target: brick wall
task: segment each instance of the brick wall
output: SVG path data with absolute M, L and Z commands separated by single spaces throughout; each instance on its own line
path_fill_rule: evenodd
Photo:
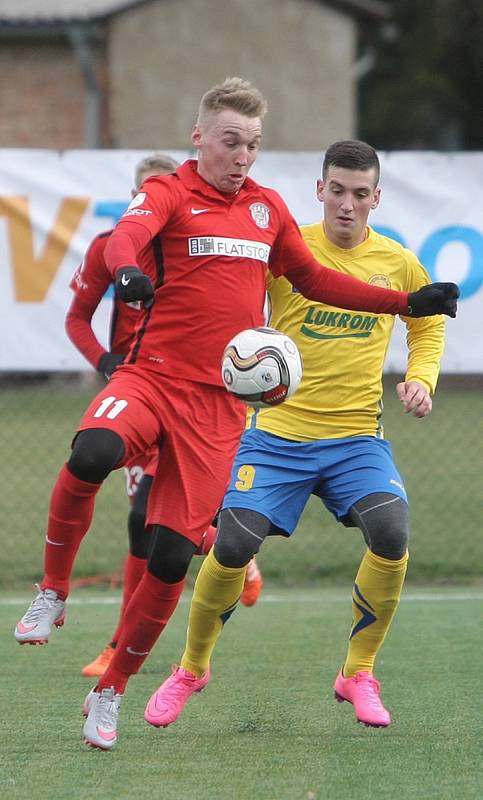
M 355 135 L 355 87 L 351 72 L 356 50 L 356 24 L 352 18 L 314 0 L 203 0 L 157 0 L 112 16 L 106 26 L 105 41 L 94 52 L 96 73 L 104 95 L 102 146 L 138 149 L 184 149 L 190 147 L 190 131 L 195 120 L 199 99 L 206 89 L 230 75 L 246 77 L 261 89 L 270 104 L 264 127 L 264 149 L 284 150 L 323 149 L 333 140 Z M 59 39 L 36 38 L 0 41 L 0 147 L 70 149 L 85 148 L 85 90 L 81 70 L 69 42 Z
M 58 149 L 81 148 L 85 146 L 84 114 L 85 108 L 84 84 L 81 72 L 70 44 L 55 40 L 42 40 L 31 39 L 22 41 L 2 40 L 0 50 L 0 73 L 2 77 L 0 84 L 0 148 L 51 148 Z

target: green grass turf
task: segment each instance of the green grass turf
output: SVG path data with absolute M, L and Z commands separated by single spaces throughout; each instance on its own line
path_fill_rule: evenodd
M 481 425 L 481 383 L 458 378 L 452 381 L 442 379 L 431 416 L 423 421 L 405 415 L 395 397 L 393 376 L 386 376 L 384 423 L 388 439 L 392 442 L 396 462 L 406 482 L 411 504 L 412 534 L 409 580 L 480 582 L 483 559 L 483 538 L 481 534 L 481 503 L 477 502 L 479 477 L 483 472 L 483 448 L 479 446 Z M 25 587 L 40 577 L 45 527 L 49 498 L 58 470 L 67 457 L 74 428 L 97 387 L 83 388 L 77 381 L 56 380 L 2 388 L 2 458 L 0 462 L 0 480 L 4 523 L 0 532 L 2 563 L 0 567 L 0 586 L 6 588 Z M 317 500 L 312 497 L 303 515 L 296 535 L 290 542 L 277 538 L 266 543 L 260 555 L 260 563 L 266 575 L 288 585 L 339 581 L 353 576 L 363 548 L 361 533 L 338 525 Z M 89 534 L 83 543 L 75 565 L 75 576 L 108 575 L 122 565 L 127 546 L 126 521 L 128 506 L 121 470 L 109 476 L 97 498 L 95 517 Z
M 74 591 L 65 628 L 53 633 L 50 645 L 42 647 L 17 646 L 10 632 L 30 598 L 3 593 L 0 597 L 0 618 L 4 636 L 2 651 L 2 745 L 0 751 L 0 796 L 6 800 L 133 800 L 153 798 L 164 800 L 377 800 L 481 800 L 483 780 L 481 701 L 480 703 L 482 594 L 473 589 L 407 590 L 375 670 L 383 685 L 383 698 L 393 714 L 393 725 L 387 730 L 368 729 L 356 723 L 351 705 L 334 702 L 331 685 L 344 656 L 350 615 L 350 584 L 344 589 L 284 589 L 268 585 L 259 604 L 252 609 L 240 608 L 227 625 L 213 659 L 214 677 L 207 689 L 192 698 L 179 722 L 167 729 L 156 730 L 143 722 L 144 703 L 182 652 L 189 598 L 186 594 L 142 672 L 129 683 L 120 718 L 120 742 L 110 754 L 87 749 L 81 740 L 83 698 L 93 684 L 79 675 L 80 667 L 94 656 L 109 637 L 117 616 L 117 592 Z

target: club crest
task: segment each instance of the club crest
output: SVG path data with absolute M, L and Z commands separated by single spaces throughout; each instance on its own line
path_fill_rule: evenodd
M 257 226 L 263 229 L 268 228 L 270 219 L 270 213 L 269 209 L 265 204 L 261 203 L 253 203 L 249 208 L 252 217 Z
M 386 275 L 382 274 L 375 274 L 369 279 L 368 284 L 378 286 L 384 288 L 391 289 L 391 284 L 389 279 Z

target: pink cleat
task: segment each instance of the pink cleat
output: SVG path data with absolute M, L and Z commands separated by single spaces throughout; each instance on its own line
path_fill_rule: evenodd
M 148 723 L 156 727 L 166 727 L 177 720 L 187 701 L 193 693 L 201 691 L 208 683 L 210 679 L 210 669 L 199 679 L 194 674 L 180 667 L 174 666 L 171 675 L 158 689 L 151 697 L 145 709 L 144 718 Z
M 358 671 L 354 676 L 348 678 L 344 677 L 341 670 L 336 678 L 334 689 L 335 698 L 339 702 L 347 701 L 353 704 L 357 720 L 367 726 L 378 727 L 388 727 L 391 723 L 391 716 L 379 698 L 380 684 L 370 672 Z

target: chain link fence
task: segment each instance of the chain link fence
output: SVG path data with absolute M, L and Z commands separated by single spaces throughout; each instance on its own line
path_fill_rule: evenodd
M 411 555 L 408 580 L 430 582 L 479 582 L 483 574 L 482 497 L 481 476 L 483 472 L 482 423 L 483 376 L 442 376 L 430 418 L 419 420 L 404 414 L 394 392 L 398 376 L 386 375 L 384 427 L 407 487 L 411 508 Z M 2 507 L 0 585 L 4 588 L 23 588 L 39 580 L 42 573 L 43 547 L 49 498 L 59 470 L 67 459 L 73 432 L 89 400 L 102 385 L 95 374 L 59 374 L 19 375 L 8 373 L 0 375 L 0 403 L 3 423 L 0 468 Z M 312 497 L 293 538 L 271 537 L 258 557 L 266 579 L 295 585 L 352 579 L 364 548 L 361 532 L 338 525 L 319 501 Z M 119 586 L 127 544 L 127 499 L 122 469 L 108 477 L 98 496 L 93 524 L 81 547 L 74 570 L 75 584 Z M 190 574 L 191 579 L 202 561 L 195 557 Z

